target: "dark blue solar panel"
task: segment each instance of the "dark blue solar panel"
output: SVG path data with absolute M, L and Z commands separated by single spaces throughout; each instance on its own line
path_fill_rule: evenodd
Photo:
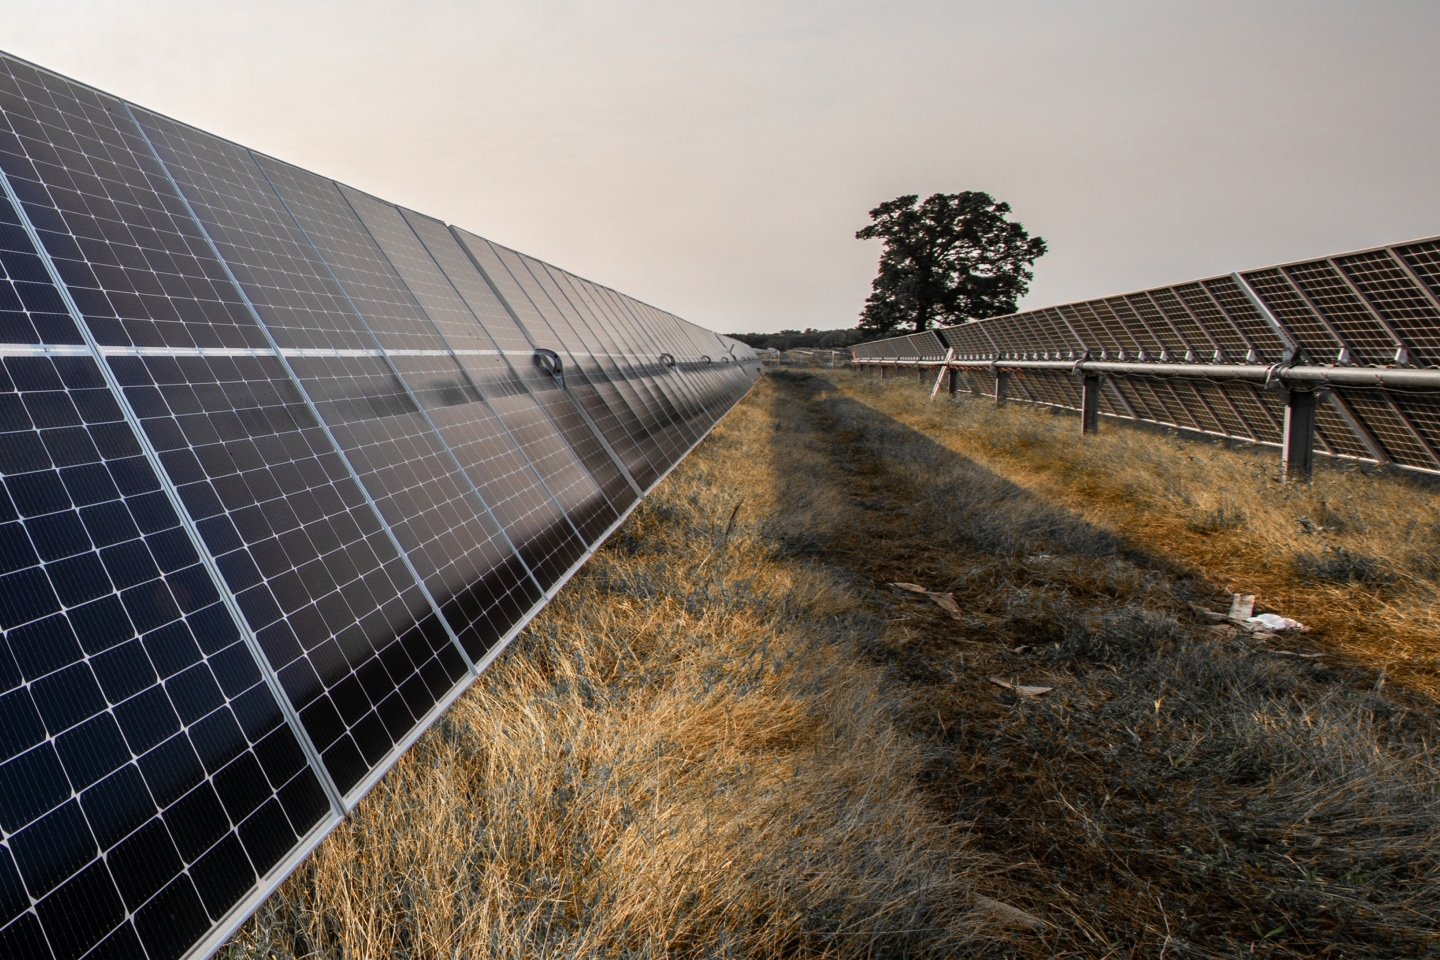
M 360 784 L 468 673 L 464 658 L 404 564 L 379 517 L 278 359 L 246 356 L 118 357 L 109 360 L 129 400 L 269 662 L 339 789 L 347 793 Z
M 94 361 L 87 357 L 0 357 L 0 751 L 0 908 L 0 957 L 77 957 L 98 943 L 135 945 L 155 956 L 176 956 L 218 922 L 332 814 L 324 791 L 185 529 Z

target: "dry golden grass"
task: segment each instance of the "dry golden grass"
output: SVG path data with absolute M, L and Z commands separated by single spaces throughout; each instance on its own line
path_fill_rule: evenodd
M 1325 472 L 1313 488 L 1279 487 L 1269 459 L 1117 428 L 1080 444 L 1071 419 L 968 402 L 926 404 L 915 382 L 872 383 L 844 374 L 770 376 L 664 485 L 226 949 L 227 960 L 492 957 L 1430 957 L 1440 950 L 1440 756 L 1434 743 L 1432 495 L 1400 482 Z M 1249 639 L 1212 633 L 1188 605 L 1221 606 L 1232 587 L 1317 628 L 1301 649 L 1327 651 L 1318 661 L 1284 657 Z M 885 584 L 900 579 L 954 594 L 959 614 Z M 1041 699 L 1022 698 L 991 679 L 1054 687 Z
M 1079 440 L 1077 419 L 1017 403 L 997 410 L 989 400 L 924 403 L 917 387 L 891 380 L 881 390 L 866 382 L 858 395 L 884 413 L 1006 477 L 1045 502 L 1063 508 L 1137 548 L 1182 565 L 1227 591 L 1256 594 L 1259 609 L 1283 614 L 1315 628 L 1327 646 L 1440 699 L 1440 503 L 1435 482 L 1396 474 L 1382 475 L 1322 459 L 1312 484 L 1282 483 L 1278 451 L 1158 434 L 1105 419 L 1099 435 Z

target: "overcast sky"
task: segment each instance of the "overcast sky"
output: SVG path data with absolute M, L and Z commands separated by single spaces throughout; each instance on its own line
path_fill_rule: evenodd
M 0 48 L 132 101 L 480 233 L 724 332 L 853 326 L 874 272 L 880 245 L 853 239 L 872 206 L 901 194 L 984 190 L 1011 204 L 1016 218 L 1049 242 L 1025 308 L 1440 233 L 1440 3 L 1435 0 L 972 1 L 712 0 L 703 3 L 440 0 L 211 2 L 3 0 Z

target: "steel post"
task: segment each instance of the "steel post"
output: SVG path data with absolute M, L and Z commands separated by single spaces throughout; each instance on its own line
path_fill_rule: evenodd
M 1097 433 L 1099 429 L 1099 399 L 1101 388 L 1101 378 L 1097 375 L 1087 373 L 1082 380 L 1081 427 L 1082 435 L 1088 435 Z
M 1285 479 L 1309 481 L 1313 472 L 1317 393 L 1313 390 L 1292 389 L 1287 392 L 1283 434 L 1282 460 Z

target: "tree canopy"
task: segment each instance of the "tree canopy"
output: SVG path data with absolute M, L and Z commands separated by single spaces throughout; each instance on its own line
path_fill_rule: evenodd
M 1022 224 L 1009 220 L 1010 206 L 983 192 L 967 191 L 956 194 L 935 194 L 920 202 L 917 194 L 901 196 L 870 210 L 871 223 L 856 233 L 857 240 L 882 239 L 885 245 L 858 327 L 873 334 L 886 334 L 908 329 L 922 331 L 936 324 L 953 323 L 1012 313 L 1034 277 L 1030 267 L 1047 249 L 1043 238 L 1030 237 Z

